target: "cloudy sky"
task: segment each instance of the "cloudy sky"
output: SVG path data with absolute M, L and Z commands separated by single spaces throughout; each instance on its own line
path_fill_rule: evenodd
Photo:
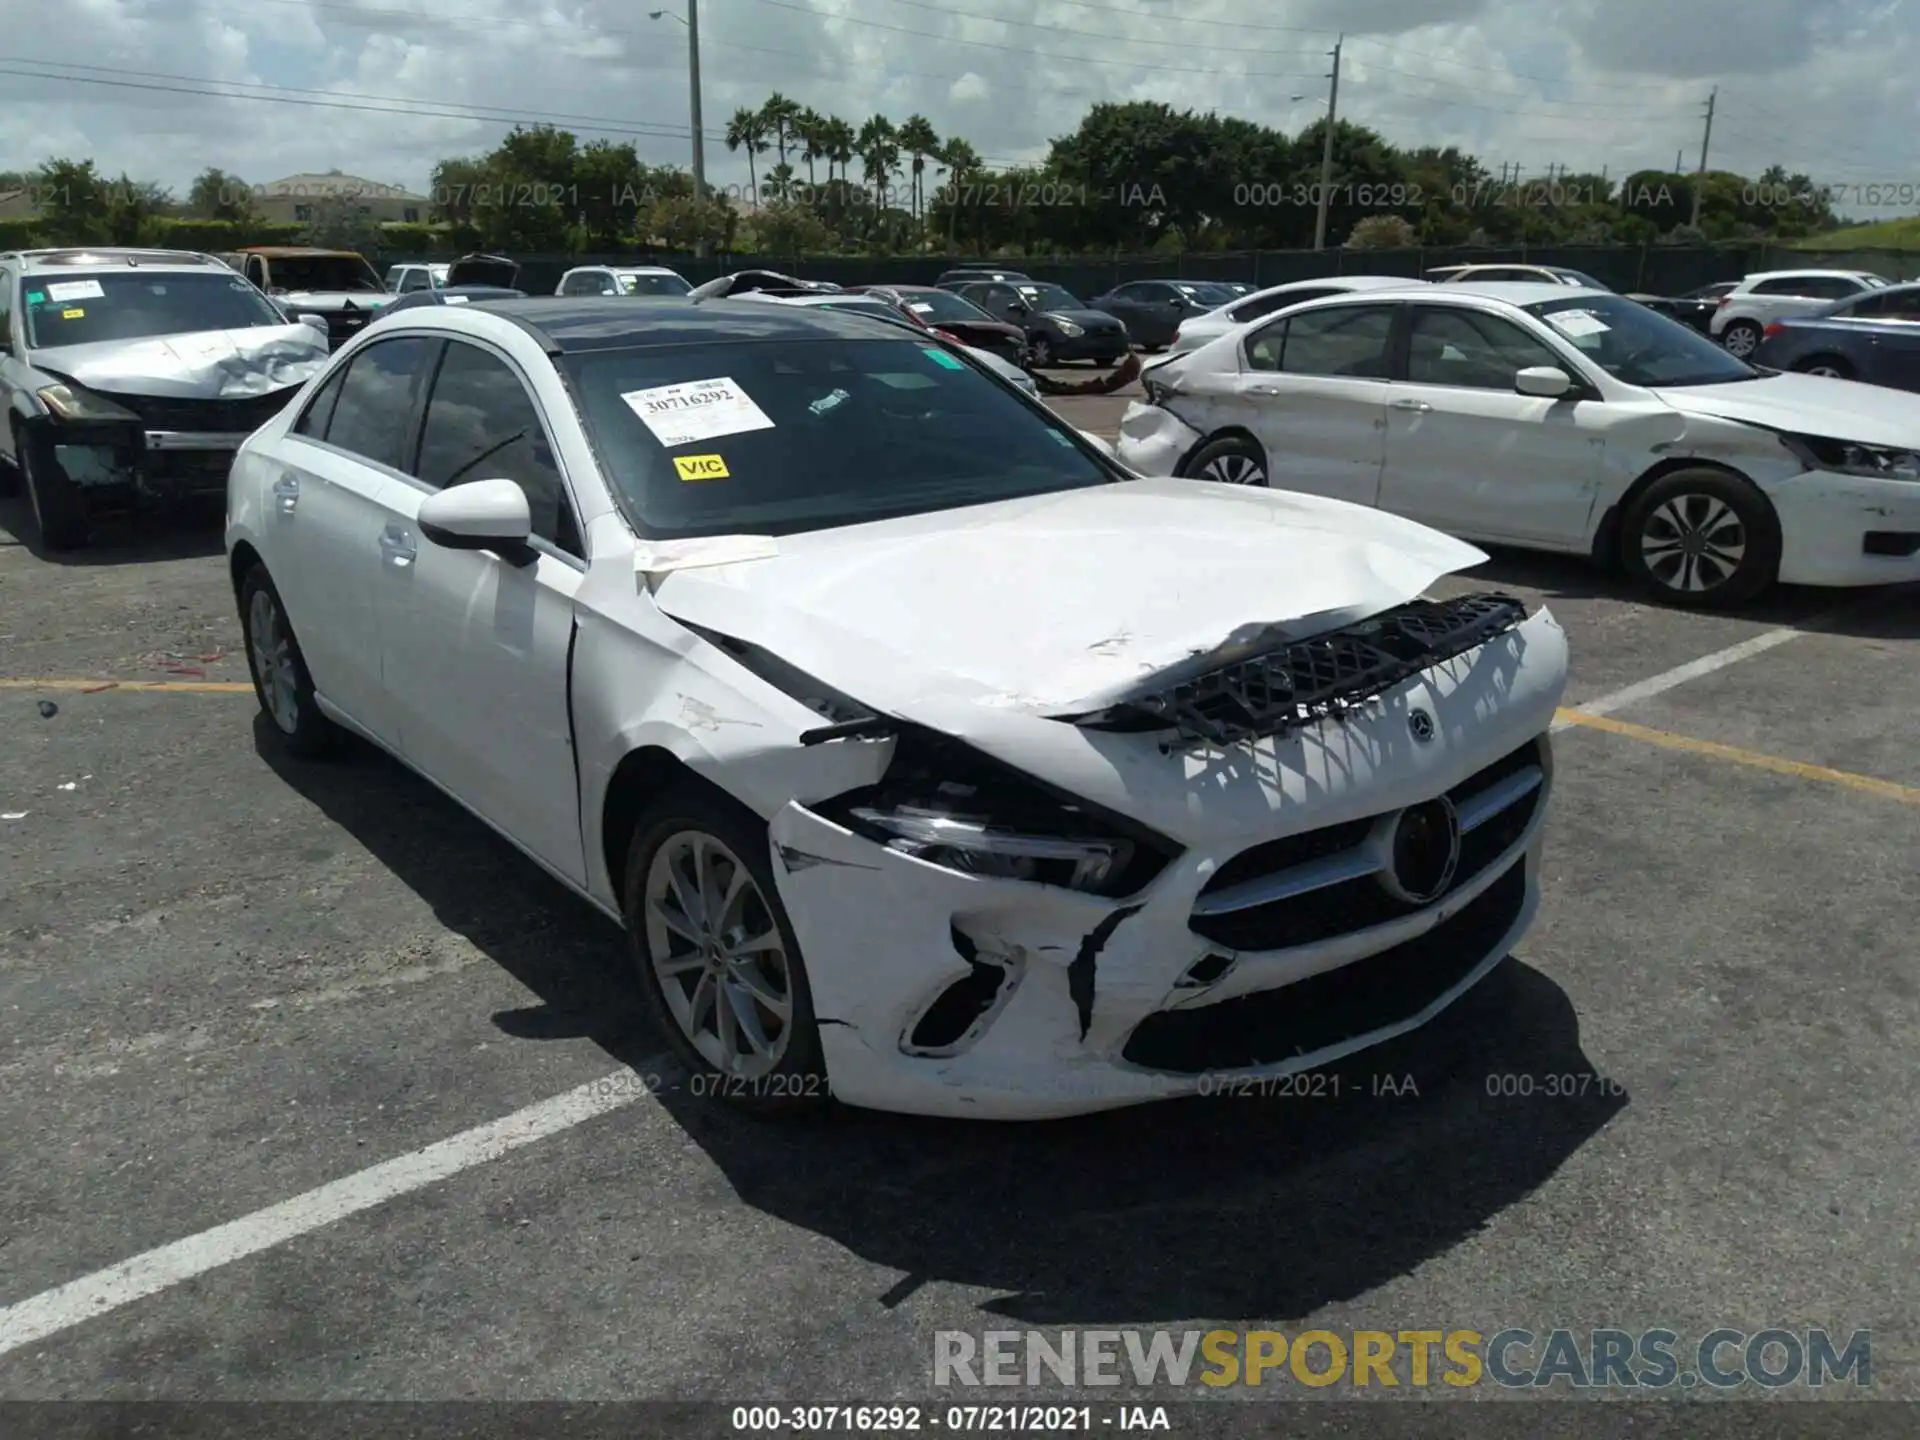
M 1320 114 L 1336 27 L 1345 27 L 1339 112 L 1404 144 L 1461 144 L 1489 162 L 1626 171 L 1698 160 L 1706 97 L 1719 86 L 1710 160 L 1752 174 L 1775 160 L 1849 194 L 1841 209 L 1865 214 L 1875 186 L 1885 212 L 1920 212 L 1920 168 L 1911 141 L 1920 126 L 1920 19 L 1899 0 L 1220 0 L 700 0 L 709 179 L 744 183 L 745 163 L 717 141 L 728 114 L 775 91 L 849 119 L 920 112 L 997 164 L 1039 157 L 1096 100 L 1155 99 L 1299 130 Z M 53 155 L 80 157 L 180 188 L 209 164 L 256 182 L 331 168 L 424 191 L 437 158 L 487 150 L 514 122 L 550 121 L 590 138 L 631 138 L 649 160 L 685 163 L 689 152 L 684 0 L 650 20 L 647 5 L 595 0 L 74 0 L 51 11 L 37 0 L 1 0 L 0 169 L 28 168 Z

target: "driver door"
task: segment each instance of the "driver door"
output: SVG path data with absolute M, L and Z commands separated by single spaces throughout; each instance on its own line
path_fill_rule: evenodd
M 1405 378 L 1396 380 L 1387 407 L 1385 459 L 1379 507 L 1462 537 L 1570 548 L 1583 545 L 1604 472 L 1606 404 L 1595 399 L 1531 397 L 1515 391 L 1515 374 L 1522 368 L 1547 365 L 1576 375 L 1571 362 L 1503 317 L 1465 307 L 1413 305 L 1410 320 Z
M 569 707 L 569 659 L 576 595 L 586 572 L 585 554 L 567 483 L 532 390 L 511 360 L 493 348 L 463 338 L 450 340 L 431 371 L 416 454 L 405 468 L 411 480 L 390 489 L 377 590 L 386 681 L 398 724 L 397 748 L 405 760 L 562 877 L 584 884 L 585 870 Z M 512 478 L 526 491 L 534 524 L 530 559 L 438 546 L 419 533 L 420 502 L 449 484 Z

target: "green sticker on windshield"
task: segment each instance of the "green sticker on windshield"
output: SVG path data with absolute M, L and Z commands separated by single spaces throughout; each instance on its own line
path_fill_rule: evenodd
M 927 354 L 935 363 L 945 368 L 955 370 L 962 370 L 966 367 L 964 362 L 944 350 L 937 347 L 928 346 L 923 348 L 923 353 Z
M 28 291 L 26 297 L 27 303 L 32 304 L 44 304 L 46 300 L 45 292 L 39 291 Z

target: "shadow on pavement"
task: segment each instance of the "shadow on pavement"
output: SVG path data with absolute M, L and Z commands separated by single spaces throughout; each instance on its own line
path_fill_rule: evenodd
M 41 543 L 29 501 L 19 491 L 0 498 L 0 547 L 11 541 L 47 563 L 68 567 L 116 566 L 220 555 L 224 549 L 224 502 L 218 497 L 197 496 L 175 505 L 105 513 L 94 519 L 92 539 L 86 547 L 68 551 L 47 551 Z

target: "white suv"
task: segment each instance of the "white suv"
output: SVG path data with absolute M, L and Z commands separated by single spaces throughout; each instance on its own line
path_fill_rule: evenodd
M 677 272 L 669 268 L 652 266 L 624 267 L 590 266 L 571 269 L 563 275 L 554 292 L 558 296 L 624 295 L 635 296 L 680 296 L 691 292 L 692 285 Z
M 1761 342 L 1767 322 L 1787 316 L 1810 314 L 1829 304 L 1890 283 L 1871 272 L 1807 269 L 1751 273 L 1721 299 L 1710 321 L 1710 334 L 1721 342 L 1729 352 L 1744 359 L 1752 354 Z

